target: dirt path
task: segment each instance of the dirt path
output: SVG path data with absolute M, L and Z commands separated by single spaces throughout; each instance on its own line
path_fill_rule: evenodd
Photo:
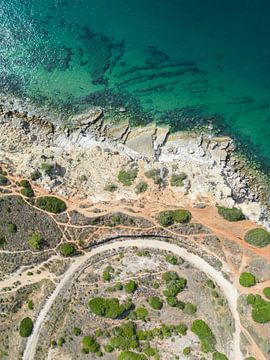
M 100 246 L 94 249 L 90 252 L 79 258 L 71 265 L 60 282 L 55 289 L 40 312 L 35 322 L 33 332 L 31 336 L 28 339 L 22 360 L 34 360 L 38 339 L 42 326 L 53 303 L 64 287 L 72 278 L 75 273 L 81 269 L 90 258 L 105 251 L 116 249 L 123 247 L 127 248 L 132 246 L 136 246 L 140 248 L 150 248 L 170 251 L 188 261 L 212 278 L 221 288 L 227 300 L 235 322 L 235 332 L 233 338 L 233 344 L 230 356 L 230 359 L 235 360 L 239 360 L 243 359 L 240 349 L 240 336 L 241 328 L 239 316 L 237 310 L 237 303 L 238 293 L 236 289 L 229 281 L 224 278 L 222 274 L 197 255 L 192 254 L 179 246 L 158 240 L 149 240 L 138 239 L 134 240 L 130 240 L 118 241 Z

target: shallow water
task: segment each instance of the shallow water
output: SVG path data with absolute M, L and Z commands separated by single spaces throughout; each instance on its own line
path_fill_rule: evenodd
M 75 107 L 77 111 L 94 104 L 128 105 L 137 111 L 145 110 L 157 121 L 168 122 L 176 130 L 210 118 L 224 132 L 238 140 L 248 155 L 256 157 L 266 170 L 270 170 L 270 45 L 270 1 L 240 0 L 236 1 L 194 0 L 113 0 L 69 0 L 65 1 L 53 0 L 0 0 L 0 46 L 0 89 L 28 97 L 41 105 Z M 142 117 L 142 124 L 152 119 Z

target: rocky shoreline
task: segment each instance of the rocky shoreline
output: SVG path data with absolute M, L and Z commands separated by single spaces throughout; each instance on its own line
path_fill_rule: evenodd
M 252 170 L 236 153 L 233 141 L 227 137 L 215 137 L 206 133 L 182 132 L 171 134 L 169 127 L 159 127 L 153 123 L 141 128 L 131 128 L 127 120 L 116 124 L 109 120 L 105 110 L 100 108 L 91 109 L 86 113 L 70 119 L 70 125 L 58 125 L 57 120 L 42 116 L 29 106 L 22 106 L 21 101 L 10 101 L 6 98 L 0 98 L 0 161 L 7 166 L 15 176 L 28 176 L 39 167 L 42 162 L 57 164 L 58 170 L 54 177 L 44 176 L 36 182 L 49 191 L 57 193 L 63 197 L 80 196 L 92 202 L 109 201 L 112 194 L 104 193 L 104 187 L 115 179 L 120 168 L 132 167 L 140 162 L 147 168 L 156 167 L 172 173 L 176 170 L 185 172 L 187 178 L 181 191 L 193 202 L 194 206 L 206 202 L 221 204 L 229 207 L 236 206 L 241 208 L 247 217 L 269 228 L 270 209 L 268 185 L 260 175 Z M 132 189 L 119 189 L 114 195 L 118 199 L 128 198 L 135 199 L 136 195 Z M 125 119 L 126 108 L 119 108 L 118 112 Z

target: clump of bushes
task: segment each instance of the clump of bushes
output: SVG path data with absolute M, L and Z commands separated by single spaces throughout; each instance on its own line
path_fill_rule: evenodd
M 252 317 L 255 322 L 260 323 L 266 323 L 270 321 L 270 302 L 267 301 L 263 299 L 260 295 L 255 295 L 251 294 L 247 296 L 247 303 L 252 306 Z
M 34 192 L 29 181 L 27 180 L 21 180 L 19 184 L 22 188 L 21 190 L 21 194 L 26 197 L 32 197 L 34 196 Z
M 159 169 L 152 169 L 150 170 L 146 172 L 145 171 L 145 176 L 148 178 L 153 180 L 156 185 L 160 185 L 162 181 L 161 176 L 161 170 Z
M 118 181 L 122 183 L 125 186 L 131 186 L 136 178 L 137 178 L 138 173 L 138 169 L 136 167 L 135 169 L 127 170 L 121 170 L 118 174 Z
M 0 239 L 0 247 L 4 246 L 6 242 L 6 238 L 3 236 L 1 236 Z
M 135 310 L 136 318 L 143 321 L 146 321 L 146 317 L 148 316 L 148 310 L 143 307 L 140 307 Z
M 10 222 L 10 223 L 7 224 L 7 231 L 12 234 L 17 233 L 17 228 L 16 224 Z
M 270 299 L 270 287 L 265 287 L 267 288 L 264 288 L 263 292 L 266 298 L 269 299 Z
M 125 323 L 120 326 L 115 327 L 112 329 L 112 333 L 114 336 L 111 340 L 110 344 L 113 348 L 121 350 L 137 349 L 139 346 L 138 338 L 135 324 L 132 322 L 129 322 Z
M 218 206 L 218 213 L 225 219 L 232 222 L 235 221 L 240 221 L 245 219 L 245 216 L 241 210 L 242 209 L 234 208 L 227 208 L 222 206 Z
M 147 360 L 147 357 L 143 354 L 141 354 L 133 352 L 126 350 L 127 351 L 122 351 L 118 357 L 118 359 L 116 360 Z
M 192 215 L 191 214 L 188 210 L 182 209 L 178 209 L 176 210 L 169 210 L 160 212 L 157 217 L 159 224 L 163 227 L 167 227 L 174 224 L 175 223 L 188 223 L 191 219 Z
M 52 174 L 54 166 L 50 164 L 46 163 L 42 163 L 40 169 L 41 167 L 41 169 L 46 175 L 50 176 Z
M 118 187 L 116 186 L 118 185 L 113 184 L 110 184 L 106 185 L 104 189 L 105 191 L 114 192 L 116 191 Z
M 22 320 L 19 327 L 19 332 L 20 336 L 25 337 L 29 337 L 31 335 L 33 328 L 33 322 L 31 318 L 27 317 L 23 319 Z
M 270 244 L 270 233 L 267 231 L 261 228 L 257 228 L 250 230 L 246 233 L 245 237 L 245 241 L 250 244 L 254 246 L 262 248 Z
M 82 340 L 83 348 L 83 353 L 96 353 L 100 350 L 100 346 L 92 336 L 84 336 Z
M 109 266 L 107 266 L 104 270 L 102 276 L 104 281 L 109 282 L 111 280 L 112 276 L 111 274 L 115 272 L 114 271 L 113 267 Z
M 64 243 L 60 245 L 59 250 L 61 255 L 65 257 L 68 257 L 74 255 L 75 251 L 76 253 L 76 248 L 74 244 L 68 243 Z
M 208 325 L 202 320 L 198 319 L 199 320 L 195 320 L 192 324 L 191 331 L 195 333 L 198 337 L 201 343 L 201 347 L 202 351 L 206 353 L 215 351 L 216 341 L 216 339 L 214 335 Z
M 227 356 L 219 352 L 214 352 L 213 355 L 213 360 L 228 360 Z
M 122 304 L 120 304 L 118 299 L 116 298 L 107 298 L 98 297 L 91 299 L 88 304 L 88 306 L 91 312 L 98 316 L 115 319 L 131 308 L 132 304 L 130 301 L 128 301 Z
M 60 199 L 53 196 L 45 196 L 41 197 L 38 197 L 36 201 L 36 206 L 43 210 L 56 214 L 64 212 L 66 210 L 66 206 L 65 202 Z
M 167 262 L 173 265 L 177 265 L 178 261 L 176 257 L 172 255 L 167 255 L 165 259 L 166 259 Z
M 9 183 L 9 181 L 7 177 L 1 174 L 0 175 L 0 185 L 5 186 L 3 185 L 8 185 Z
M 34 304 L 32 300 L 29 300 L 27 304 L 27 306 L 29 310 L 33 310 L 34 308 Z
M 36 170 L 30 174 L 30 177 L 32 181 L 35 181 L 41 178 L 42 175 L 39 170 Z
M 40 250 L 43 238 L 41 234 L 39 233 L 34 233 L 29 237 L 28 242 L 29 246 L 33 249 L 36 250 Z
M 256 283 L 256 279 L 254 275 L 248 272 L 244 272 L 240 275 L 239 280 L 239 282 L 241 286 L 246 287 L 250 287 L 255 285 Z
M 138 184 L 137 185 L 135 188 L 135 190 L 136 194 L 140 194 L 146 191 L 147 191 L 148 187 L 148 184 L 145 182 L 143 181 Z
M 72 333 L 76 336 L 80 336 L 82 332 L 80 328 L 76 327 L 74 327 Z
M 127 284 L 125 284 L 124 288 L 126 293 L 131 294 L 135 292 L 137 288 L 137 285 L 135 281 L 134 280 L 130 280 Z
M 153 296 L 149 298 L 149 304 L 152 308 L 156 310 L 160 310 L 163 306 L 163 302 L 160 298 L 156 296 Z
M 170 181 L 171 186 L 177 187 L 181 187 L 185 184 L 183 182 L 187 177 L 188 176 L 184 173 L 181 173 L 179 174 L 172 174 Z

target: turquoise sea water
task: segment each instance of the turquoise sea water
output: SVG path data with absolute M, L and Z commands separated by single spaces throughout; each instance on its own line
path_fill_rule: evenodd
M 109 104 L 113 107 L 127 105 L 138 114 L 137 118 L 142 124 L 152 120 L 170 124 L 176 130 L 209 118 L 225 133 L 234 137 L 250 157 L 256 158 L 268 172 L 270 167 L 270 0 L 229 0 L 225 1 L 209 0 L 79 0 L 0 0 L 0 90 L 12 92 L 31 99 L 41 105 L 55 106 L 68 113 L 69 109 L 81 110 L 94 104 Z M 149 116 L 143 115 L 144 110 Z

